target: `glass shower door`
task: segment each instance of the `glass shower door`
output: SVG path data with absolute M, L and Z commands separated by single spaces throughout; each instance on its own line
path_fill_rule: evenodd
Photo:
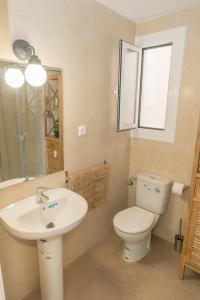
M 15 89 L 8 87 L 4 80 L 4 71 L 1 67 L 0 78 L 0 158 L 0 181 L 4 181 L 15 178 L 30 176 L 34 177 L 40 175 L 45 175 L 46 171 L 45 160 L 45 150 L 44 127 L 44 87 L 39 89 L 33 88 L 26 84 L 21 89 Z

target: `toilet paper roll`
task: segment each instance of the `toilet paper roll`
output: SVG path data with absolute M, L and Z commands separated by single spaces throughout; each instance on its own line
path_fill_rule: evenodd
M 172 189 L 172 193 L 178 195 L 182 195 L 186 188 L 185 184 L 177 182 L 176 181 L 173 185 Z

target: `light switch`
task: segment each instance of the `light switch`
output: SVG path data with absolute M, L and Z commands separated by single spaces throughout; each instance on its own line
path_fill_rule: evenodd
M 85 136 L 87 132 L 87 127 L 85 126 L 79 126 L 78 129 L 78 135 L 81 136 Z

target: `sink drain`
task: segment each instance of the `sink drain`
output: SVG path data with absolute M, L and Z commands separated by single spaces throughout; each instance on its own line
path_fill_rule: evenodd
M 46 227 L 46 228 L 51 229 L 49 228 L 54 228 L 55 226 L 53 222 L 50 222 Z

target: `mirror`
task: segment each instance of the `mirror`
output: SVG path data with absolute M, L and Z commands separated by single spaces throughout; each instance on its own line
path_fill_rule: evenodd
M 8 86 L 5 81 L 4 76 L 6 70 L 17 63 L 7 61 L 0 61 L 0 153 L 0 188 L 4 187 L 27 180 L 53 173 L 63 170 L 63 136 L 62 113 L 62 75 L 61 70 L 53 68 L 45 68 L 47 71 L 47 82 L 41 87 L 36 87 L 31 86 L 26 82 L 21 88 L 17 89 Z M 26 65 L 20 64 L 16 64 L 23 71 Z

